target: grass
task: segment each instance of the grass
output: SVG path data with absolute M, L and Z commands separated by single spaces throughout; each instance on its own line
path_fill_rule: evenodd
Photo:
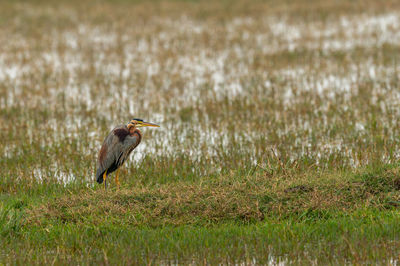
M 262 221 L 266 216 L 283 218 L 324 215 L 338 210 L 345 211 L 354 211 L 358 209 L 393 209 L 399 204 L 400 188 L 400 180 L 398 176 L 398 169 L 392 169 L 381 172 L 375 173 L 367 173 L 348 177 L 338 174 L 326 174 L 323 178 L 307 176 L 303 178 L 296 176 L 295 180 L 289 177 L 280 176 L 267 179 L 263 173 L 255 174 L 244 179 L 239 176 L 228 176 L 200 182 L 177 182 L 155 186 L 143 185 L 106 192 L 101 190 L 81 189 L 74 193 L 58 197 L 48 203 L 30 211 L 30 223 L 41 224 L 53 219 L 57 221 L 88 222 L 92 224 L 103 223 L 110 219 L 115 219 L 115 223 L 128 224 L 136 226 L 145 225 L 156 227 L 166 225 L 206 225 L 212 222 L 218 223 L 231 221 L 242 222 Z M 103 213 L 109 214 L 102 218 Z
M 378 171 L 369 168 L 360 173 L 350 175 L 346 173 L 327 173 L 322 176 L 287 176 L 283 173 L 272 176 L 259 169 L 244 179 L 243 175 L 219 177 L 197 182 L 177 182 L 162 184 L 125 185 L 119 190 L 113 188 L 108 191 L 70 184 L 66 186 L 58 185 L 49 186 L 37 185 L 38 191 L 22 191 L 11 197 L 3 197 L 0 220 L 0 230 L 2 245 L 8 252 L 1 257 L 4 262 L 67 263 L 135 264 L 186 263 L 299 263 L 392 263 L 398 256 L 399 238 L 399 217 L 398 210 L 400 193 L 398 173 L 400 168 L 394 164 Z
M 400 5 L 395 1 L 311 1 L 234 1 L 230 2 L 186 1 L 60 1 L 36 0 L 32 1 L 4 1 L 0 3 L 0 136 L 0 246 L 0 264 L 44 263 L 69 264 L 274 264 L 281 263 L 314 264 L 397 264 L 399 256 L 399 226 L 400 184 L 398 106 Z M 128 121 L 134 117 L 139 117 L 162 125 L 159 129 L 143 130 L 144 140 L 121 170 L 122 187 L 118 191 L 112 181 L 108 192 L 94 182 L 97 153 L 104 138 L 114 126 Z
M 104 263 L 158 263 L 168 261 L 183 263 L 192 262 L 201 263 L 205 262 L 214 264 L 218 262 L 229 263 L 250 262 L 265 263 L 273 261 L 294 262 L 315 262 L 317 257 L 320 263 L 330 263 L 389 262 L 398 255 L 398 242 L 387 242 L 398 230 L 398 216 L 391 212 L 367 212 L 347 214 L 336 214 L 333 218 L 314 221 L 300 221 L 267 219 L 263 222 L 246 225 L 231 223 L 209 227 L 202 227 L 186 225 L 175 227 L 168 226 L 153 228 L 146 227 L 116 226 L 110 222 L 94 226 L 89 224 L 79 225 L 66 224 L 43 227 L 32 227 L 28 230 L 20 232 L 19 240 L 6 243 L 6 247 L 19 246 L 24 251 L 28 249 L 31 253 L 10 253 L 10 259 L 20 262 L 33 260 L 39 263 L 49 263 L 55 260 L 59 262 Z M 40 246 L 35 248 L 29 247 L 33 243 Z

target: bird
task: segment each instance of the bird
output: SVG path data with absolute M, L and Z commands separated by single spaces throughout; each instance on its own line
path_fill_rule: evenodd
M 107 189 L 107 176 L 116 170 L 115 181 L 118 187 L 120 186 L 119 179 L 119 172 L 120 168 L 127 159 L 132 151 L 140 144 L 142 138 L 142 134 L 138 127 L 160 127 L 157 124 L 146 122 L 139 118 L 134 118 L 127 124 L 118 125 L 110 132 L 104 140 L 102 145 L 98 154 L 97 164 L 96 181 L 100 184 L 104 181 L 105 185 L 105 189 Z

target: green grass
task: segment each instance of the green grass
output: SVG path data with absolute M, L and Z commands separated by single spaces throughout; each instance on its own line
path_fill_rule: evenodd
M 175 226 L 149 227 L 145 225 L 135 226 L 116 224 L 112 218 L 100 224 L 94 224 L 89 221 L 76 223 L 70 222 L 51 222 L 43 226 L 28 226 L 20 227 L 18 219 L 19 206 L 7 214 L 9 218 L 6 224 L 2 223 L 2 247 L 11 252 L 1 257 L 3 262 L 8 263 L 12 262 L 59 263 L 158 263 L 169 261 L 185 264 L 189 262 L 200 263 L 239 263 L 246 262 L 265 263 L 276 261 L 308 263 L 314 261 L 321 263 L 388 263 L 399 256 L 399 241 L 398 237 L 399 225 L 398 211 L 392 210 L 387 211 L 366 209 L 348 213 L 338 212 L 326 213 L 322 216 L 309 213 L 304 216 L 281 219 L 269 217 L 258 223 L 236 223 L 228 222 L 204 226 L 181 225 Z
M 293 177 L 275 176 L 264 179 L 264 171 L 255 170 L 243 179 L 243 175 L 214 178 L 207 181 L 174 182 L 163 184 L 126 184 L 119 190 L 112 188 L 107 192 L 100 187 L 90 188 L 77 184 L 48 186 L 37 184 L 34 189 L 3 197 L 0 215 L 0 232 L 3 249 L 9 251 L 0 257 L 3 263 L 89 263 L 113 264 L 150 263 L 156 264 L 170 262 L 185 263 L 255 263 L 259 264 L 285 262 L 306 264 L 311 262 L 326 263 L 390 263 L 399 256 L 399 244 L 400 216 L 398 210 L 400 194 L 398 174 L 400 167 L 393 165 L 378 169 L 370 167 L 359 173 L 327 173 L 321 176 Z

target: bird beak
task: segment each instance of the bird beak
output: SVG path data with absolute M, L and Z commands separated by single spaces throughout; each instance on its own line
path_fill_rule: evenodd
M 161 127 L 158 125 L 153 123 L 145 122 L 140 122 L 138 123 L 137 123 L 136 127 Z

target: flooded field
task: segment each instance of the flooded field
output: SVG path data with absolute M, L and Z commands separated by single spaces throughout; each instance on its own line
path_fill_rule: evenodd
M 68 167 L 68 156 L 54 156 L 47 172 L 42 171 L 43 161 L 37 160 L 27 167 L 17 166 L 13 169 L 38 178 L 59 177 L 59 181 L 78 179 L 92 180 L 94 169 L 91 164 L 105 134 L 117 124 L 124 123 L 133 117 L 141 117 L 162 124 L 160 130 L 145 132 L 145 144 L 139 147 L 128 167 L 140 167 L 147 154 L 158 158 L 184 156 L 187 160 L 211 166 L 198 169 L 203 175 L 233 167 L 229 163 L 221 164 L 226 156 L 234 158 L 235 165 L 250 167 L 258 164 L 263 166 L 272 149 L 287 161 L 305 161 L 321 168 L 356 167 L 365 165 L 374 160 L 395 161 L 399 158 L 398 124 L 400 94 L 398 90 L 398 44 L 400 40 L 400 13 L 394 10 L 379 13 L 359 12 L 353 14 L 294 16 L 287 14 L 243 14 L 219 18 L 220 13 L 201 19 L 183 13 L 172 17 L 166 13 L 158 16 L 135 14 L 135 8 L 125 12 L 120 6 L 108 18 L 102 9 L 84 16 L 74 7 L 68 6 L 59 7 L 20 3 L 11 6 L 18 16 L 6 21 L 7 26 L 1 29 L 0 79 L 1 83 L 2 135 L 7 140 L 0 145 L 4 155 L 10 159 L 24 155 L 20 144 L 31 145 L 30 151 L 37 156 L 43 149 L 54 150 L 62 143 L 75 145 L 65 145 L 66 152 L 85 157 L 88 161 L 84 175 L 71 172 L 70 168 L 82 167 L 82 160 Z
M 400 196 L 397 185 L 400 150 L 400 5 L 396 2 L 297 1 L 289 4 L 273 1 L 192 2 L 188 1 L 76 1 L 55 3 L 43 0 L 29 1 L 5 1 L 0 4 L 0 158 L 0 191 L 6 200 L 12 195 L 37 195 L 39 208 L 29 207 L 28 224 L 43 224 L 40 212 L 60 220 L 61 214 L 54 215 L 53 203 L 39 194 L 66 193 L 65 189 L 71 191 L 71 202 L 66 200 L 56 203 L 67 208 L 81 208 L 80 203 L 99 197 L 100 189 L 94 181 L 97 154 L 104 138 L 113 127 L 137 117 L 162 125 L 158 130 L 143 129 L 144 139 L 125 164 L 121 173 L 124 193 L 160 195 L 148 200 L 155 203 L 136 211 L 147 210 L 151 218 L 128 221 L 139 227 L 152 221 L 157 228 L 162 225 L 212 224 L 216 222 L 261 221 L 273 213 L 286 220 L 294 211 L 301 217 L 301 213 L 336 210 L 354 211 L 360 208 L 396 206 Z M 359 175 L 372 168 L 383 169 L 378 175 L 388 179 L 387 184 L 368 178 L 369 185 L 379 182 L 379 190 L 360 190 Z M 165 191 L 173 192 L 179 202 L 188 208 L 188 217 L 174 208 L 170 217 L 161 220 L 163 199 L 175 200 Z M 192 203 L 215 190 L 226 196 L 207 196 L 205 202 L 212 199 L 214 210 Z M 306 200 L 287 205 L 295 196 L 287 198 L 287 191 L 305 195 Z M 91 191 L 86 198 L 73 198 L 86 189 Z M 396 247 L 398 235 L 388 234 Z M 227 195 L 235 199 L 221 207 Z M 268 264 L 281 263 L 272 256 Z M 397 221 L 399 215 L 394 211 L 391 221 Z M 159 217 L 149 213 L 159 208 Z M 284 264 L 295 260 L 285 256 Z M 244 264 L 258 264 L 250 258 Z M 124 217 L 125 213 L 115 212 L 116 217 Z M 239 197 L 230 195 L 231 191 L 239 192 Z

